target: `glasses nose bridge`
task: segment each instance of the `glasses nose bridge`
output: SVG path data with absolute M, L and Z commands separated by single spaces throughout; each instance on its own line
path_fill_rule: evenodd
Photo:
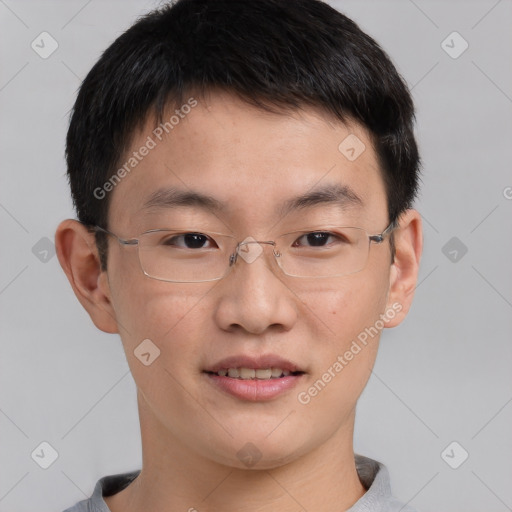
M 248 240 L 244 240 L 246 241 L 239 242 L 237 246 L 238 248 L 244 245 L 249 244 L 266 244 L 274 246 L 276 245 L 276 242 L 274 241 L 266 241 Z
M 255 244 L 259 245 L 263 244 L 270 245 L 274 248 L 273 251 L 274 258 L 280 255 L 275 253 L 275 249 L 276 245 L 276 241 L 266 240 L 268 241 L 248 240 L 243 241 L 239 242 L 236 246 L 234 251 L 230 257 L 229 264 L 231 266 L 235 264 L 238 258 L 241 248 L 249 244 Z

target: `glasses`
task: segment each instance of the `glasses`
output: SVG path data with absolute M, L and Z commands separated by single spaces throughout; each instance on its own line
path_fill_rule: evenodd
M 356 273 L 364 269 L 368 259 L 371 243 L 380 244 L 397 226 L 393 221 L 381 234 L 369 235 L 363 228 L 353 227 L 324 226 L 320 229 L 294 231 L 281 235 L 272 241 L 257 241 L 250 237 L 239 243 L 234 236 L 213 232 L 205 232 L 186 229 L 155 229 L 147 231 L 132 239 L 123 239 L 111 232 L 98 226 L 92 226 L 93 231 L 102 232 L 115 238 L 124 246 L 136 246 L 141 269 L 146 276 L 158 280 L 177 283 L 217 281 L 223 278 L 231 271 L 240 256 L 247 263 L 252 263 L 262 254 L 264 245 L 272 246 L 275 259 L 279 267 L 286 275 L 301 278 L 321 278 L 338 277 Z

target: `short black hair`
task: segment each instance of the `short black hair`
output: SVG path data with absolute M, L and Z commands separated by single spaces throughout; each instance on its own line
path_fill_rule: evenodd
M 115 172 L 123 154 L 128 148 L 134 133 L 153 113 L 161 121 L 165 107 L 181 105 L 187 94 L 197 90 L 199 95 L 217 90 L 233 93 L 249 104 L 268 111 L 284 113 L 310 106 L 318 108 L 342 121 L 357 121 L 370 132 L 386 188 L 389 222 L 396 221 L 401 213 L 411 207 L 418 188 L 420 159 L 413 131 L 414 107 L 408 87 L 385 52 L 349 18 L 320 0 L 177 0 L 146 14 L 111 44 L 84 79 L 72 111 L 66 142 L 67 172 L 78 219 L 88 226 L 98 225 L 108 230 L 109 194 L 99 199 L 94 191 L 103 186 Z M 102 269 L 106 269 L 106 241 L 103 233 L 96 232 L 96 237 L 101 259 Z

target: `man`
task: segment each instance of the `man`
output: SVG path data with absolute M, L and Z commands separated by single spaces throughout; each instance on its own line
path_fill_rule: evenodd
M 83 82 L 71 117 L 66 150 L 69 180 L 79 220 L 63 220 L 56 233 L 57 255 L 78 299 L 100 331 L 119 334 L 137 389 L 143 453 L 142 470 L 101 478 L 91 496 L 68 511 L 154 512 L 175 511 L 412 511 L 392 497 L 386 467 L 352 451 L 356 403 L 371 374 L 382 328 L 398 326 L 410 309 L 422 247 L 421 216 L 411 208 L 417 189 L 419 158 L 412 127 L 414 112 L 409 92 L 384 51 L 349 19 L 318 0 L 180 0 L 143 17 L 107 49 Z

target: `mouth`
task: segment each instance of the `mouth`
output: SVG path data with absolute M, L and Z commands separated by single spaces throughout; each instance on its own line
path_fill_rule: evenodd
M 274 355 L 267 355 L 254 358 L 247 356 L 236 356 L 225 359 L 202 371 L 211 383 L 218 389 L 239 399 L 249 401 L 262 401 L 276 398 L 296 385 L 307 372 L 296 364 Z
M 295 376 L 304 374 L 306 372 L 300 371 L 292 371 L 276 367 L 266 368 L 254 368 L 241 367 L 237 368 L 222 368 L 216 372 L 210 371 L 205 371 L 205 373 L 222 377 L 228 377 L 233 379 L 246 380 L 266 380 L 277 379 L 290 376 L 290 375 Z

